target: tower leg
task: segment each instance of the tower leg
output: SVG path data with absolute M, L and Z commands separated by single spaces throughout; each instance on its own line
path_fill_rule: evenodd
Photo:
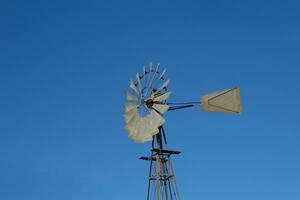
M 171 155 L 176 154 L 180 154 L 179 151 L 168 150 L 167 147 L 166 139 L 163 127 L 161 127 L 159 133 L 154 136 L 152 144 L 151 157 L 140 157 L 142 159 L 150 161 L 150 165 L 149 172 L 148 181 L 147 200 L 180 200 L 179 191 L 177 186 L 174 172 L 171 159 Z

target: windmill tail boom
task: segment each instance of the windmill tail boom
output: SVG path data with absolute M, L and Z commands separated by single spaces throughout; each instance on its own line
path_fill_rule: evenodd
M 185 102 L 183 103 L 168 103 L 169 107 L 170 106 L 168 110 L 169 111 L 181 109 L 193 107 L 198 106 L 202 103 L 200 102 Z

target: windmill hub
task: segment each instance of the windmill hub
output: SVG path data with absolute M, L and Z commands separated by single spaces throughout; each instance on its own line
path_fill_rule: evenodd
M 154 104 L 154 100 L 152 99 L 148 99 L 145 103 L 147 104 L 145 105 L 149 108 L 153 108 L 152 107 Z

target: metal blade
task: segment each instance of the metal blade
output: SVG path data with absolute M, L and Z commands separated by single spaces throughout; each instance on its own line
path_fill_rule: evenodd
M 136 75 L 136 79 L 138 84 L 139 91 L 141 94 L 142 90 L 142 87 L 140 79 L 140 76 L 138 72 Z
M 138 113 L 137 109 L 131 109 L 131 110 L 124 114 L 123 117 L 126 123 L 127 123 L 136 115 L 138 115 Z
M 143 66 L 144 78 L 146 75 L 146 66 Z
M 150 83 L 149 88 L 151 88 L 150 92 L 151 91 L 153 90 L 153 86 L 155 78 L 156 77 L 159 66 L 159 62 L 156 66 L 153 76 Z
M 161 85 L 159 89 L 157 89 L 156 93 L 155 91 L 152 95 L 151 94 L 152 98 L 159 92 L 169 84 L 170 80 L 165 81 L 162 85 Z
M 139 94 L 138 90 L 137 90 L 133 81 L 130 81 L 130 88 L 137 94 Z
M 150 112 L 150 117 L 151 121 L 150 119 L 149 122 L 150 126 L 157 127 L 159 127 L 165 123 L 165 121 L 163 117 L 158 113 L 156 111 L 152 109 Z
M 143 142 L 150 141 L 152 140 L 152 136 L 158 133 L 159 131 L 158 127 L 159 128 L 165 121 L 162 116 L 155 111 L 156 110 L 151 110 L 149 115 L 145 117 L 141 117 L 138 115 L 134 115 L 131 119 L 127 124 L 125 128 L 126 131 L 129 132 L 129 137 L 137 142 Z
M 171 94 L 171 92 L 166 92 L 166 93 L 159 95 L 155 97 L 154 96 L 154 101 L 160 102 L 164 102 L 168 97 L 169 99 L 169 97 Z
M 154 103 L 153 108 L 161 113 L 161 114 L 165 112 L 169 109 L 170 106 L 165 104 L 155 104 Z
M 163 79 L 162 78 L 166 72 L 166 69 L 164 69 L 159 78 L 159 79 Z
M 135 103 L 128 103 L 124 104 L 125 113 L 126 112 L 127 112 L 133 109 L 135 109 L 139 106 Z
M 135 128 L 139 121 L 139 117 L 140 119 L 139 115 L 134 115 L 132 119 L 131 118 L 127 124 L 126 123 L 125 130 L 130 134 L 134 134 L 134 132 Z
M 127 91 L 126 90 L 126 94 L 127 100 L 132 101 L 138 101 L 138 97 Z
M 138 142 L 142 142 L 151 141 L 152 139 L 152 133 L 157 130 L 153 130 L 153 127 L 149 126 L 149 122 L 148 122 L 147 118 L 141 118 L 138 125 L 134 128 L 136 129 L 132 131 L 135 133 L 130 136 L 130 137 L 136 141 Z

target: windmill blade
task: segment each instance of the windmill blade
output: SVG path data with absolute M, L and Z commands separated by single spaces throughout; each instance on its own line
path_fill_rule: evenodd
M 157 94 L 164 88 L 169 84 L 170 80 L 168 80 L 164 82 L 160 87 L 161 88 L 158 88 L 152 95 L 151 94 L 152 98 Z
M 153 135 L 159 132 L 158 128 L 152 127 L 150 126 L 148 121 L 147 118 L 141 118 L 141 120 L 137 126 L 135 127 L 134 134 L 131 135 L 130 138 L 135 140 L 137 142 L 144 142 L 151 141 Z
M 145 90 L 147 86 L 149 77 L 146 75 L 148 74 L 145 64 L 143 67 L 143 74 L 142 79 L 144 80 L 141 81 L 142 85 L 142 89 L 141 93 L 143 94 L 145 94 Z M 146 95 L 142 95 L 144 96 Z
M 134 103 L 125 103 L 124 106 L 125 112 L 127 112 L 133 109 L 136 109 L 138 106 L 138 104 Z
M 150 83 L 149 88 L 151 88 L 151 92 L 153 90 L 153 86 L 155 78 L 157 74 L 159 66 L 159 64 L 157 64 L 155 70 L 153 74 L 153 76 Z
M 144 132 L 140 132 L 141 134 L 134 135 L 136 136 L 132 138 L 137 142 L 142 143 L 150 141 L 152 141 L 153 137 L 153 135 L 157 134 L 159 131 L 159 129 L 157 128 L 153 129 L 152 131 L 148 131 L 149 134 L 144 134 Z
M 138 97 L 127 91 L 126 92 L 126 97 L 128 101 L 138 101 Z
M 123 117 L 126 123 L 128 123 L 134 116 L 138 115 L 138 112 L 136 108 L 132 109 L 123 115 Z
M 143 135 L 137 134 L 132 134 L 134 135 L 129 135 L 129 138 L 135 141 L 135 142 L 142 143 L 150 141 L 152 141 L 152 136 Z M 158 129 L 157 130 L 158 132 Z
M 171 94 L 171 92 L 167 92 L 165 93 L 164 93 L 154 97 L 154 101 L 159 102 L 164 102 L 168 97 L 169 99 L 169 97 Z
M 130 81 L 130 87 L 136 94 L 140 94 L 139 93 L 133 81 Z
M 160 79 L 162 79 L 165 73 L 166 73 L 166 69 L 164 69 L 159 78 Z
M 146 131 L 142 132 L 141 131 L 141 136 L 145 138 L 145 139 L 150 138 L 152 139 L 152 136 L 158 133 L 159 131 L 158 127 L 152 126 L 150 125 L 148 119 L 145 120 L 145 125 Z
M 156 110 L 160 112 L 162 114 L 167 111 L 170 107 L 169 105 L 163 104 L 154 104 L 152 107 Z
M 140 119 L 139 115 L 135 115 L 131 118 L 133 119 L 130 119 L 128 123 L 126 124 L 125 129 L 129 134 L 134 134 L 136 128 L 135 128 L 138 123 L 139 123 Z
M 149 120 L 149 124 L 154 127 L 157 126 L 155 127 L 159 127 L 165 123 L 165 119 L 158 113 L 154 110 L 152 109 L 150 112 L 149 118 L 150 116 L 151 120 Z
M 143 76 L 144 82 L 143 80 L 144 85 L 143 85 L 144 87 L 147 81 L 146 78 L 147 78 L 146 74 L 147 75 L 146 67 L 144 64 L 143 69 Z
M 156 77 L 159 65 L 158 63 L 156 66 L 156 68 L 154 72 L 151 80 L 149 84 L 149 87 L 147 88 L 150 88 L 150 93 L 153 89 L 153 86 L 155 78 Z M 148 91 L 149 91 L 148 89 L 147 93 L 148 95 Z
M 201 98 L 201 107 L 203 111 L 210 112 L 215 112 L 236 113 L 241 113 L 242 111 L 242 106 L 240 92 L 240 88 L 236 87 L 236 88 L 227 89 L 207 94 L 203 95 Z
M 140 94 L 142 91 L 142 85 L 140 80 L 140 76 L 138 72 L 136 75 L 136 78 L 139 90 Z
M 152 140 L 152 136 L 158 133 L 159 131 L 158 127 L 159 127 L 165 123 L 164 119 L 160 114 L 153 110 L 151 110 L 149 115 L 146 117 L 139 117 L 139 115 L 134 115 L 134 116 L 127 124 L 125 128 L 126 131 L 129 132 L 129 138 L 130 138 L 138 142 L 143 142 L 150 141 Z
M 158 128 L 151 126 L 150 127 L 149 120 L 146 118 L 138 118 L 134 121 L 133 121 L 126 126 L 125 131 L 126 129 L 129 133 L 129 138 L 133 139 L 134 141 L 143 143 L 144 142 L 150 141 L 152 140 L 152 136 L 158 133 L 159 132 Z
M 146 71 L 146 66 L 144 64 L 143 69 L 144 75 L 145 77 L 147 72 Z
M 150 141 L 152 141 L 152 137 L 141 137 L 138 135 L 129 135 L 129 138 L 135 141 L 135 142 L 142 143 Z

